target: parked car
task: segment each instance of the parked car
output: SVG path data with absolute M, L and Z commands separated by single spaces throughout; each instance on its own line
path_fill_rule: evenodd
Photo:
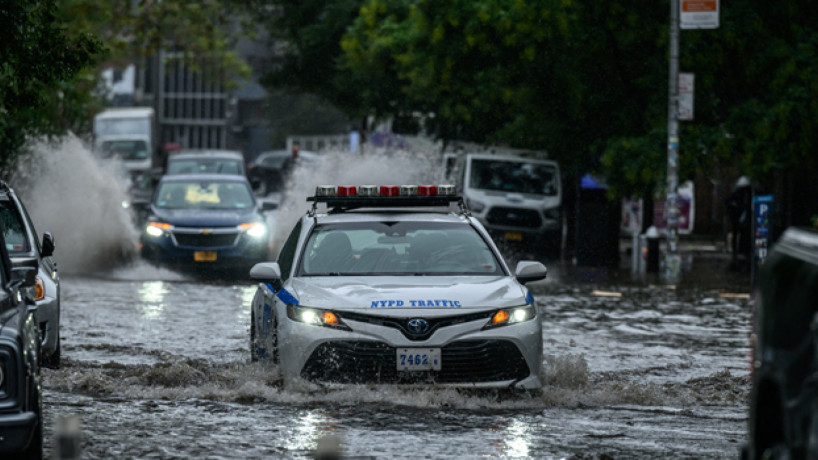
M 246 167 L 244 157 L 242 153 L 238 151 L 228 150 L 204 150 L 184 149 L 169 154 L 165 171 L 165 174 L 227 174 L 246 175 Z
M 246 177 L 239 175 L 213 174 L 196 174 L 192 175 L 164 175 L 160 181 L 152 198 L 148 222 L 141 236 L 141 253 L 143 258 L 156 264 L 199 271 L 211 271 L 217 269 L 248 270 L 254 263 L 269 259 L 272 246 L 272 238 L 264 213 L 277 208 L 277 203 L 257 201 Z
M 281 192 L 287 180 L 288 169 L 292 163 L 292 153 L 287 150 L 275 150 L 263 152 L 248 164 L 247 171 L 248 177 L 259 195 L 266 195 L 273 192 Z M 300 150 L 298 155 L 299 161 L 307 163 L 314 163 L 318 161 L 319 156 L 316 152 Z
M 260 283 L 251 305 L 250 359 L 277 362 L 288 385 L 297 379 L 330 383 L 367 383 L 432 384 L 458 387 L 538 390 L 542 384 L 542 325 L 534 297 L 523 284 L 545 278 L 547 270 L 540 262 L 521 261 L 512 273 L 482 225 L 468 213 L 452 187 L 409 186 L 401 197 L 399 187 L 331 187 L 323 186 L 309 199 L 316 205 L 297 222 L 275 261 L 256 264 L 249 275 Z M 327 204 L 327 211 L 318 211 L 317 203 Z
M 30 267 L 37 270 L 35 286 L 32 294 L 38 308 L 39 324 L 42 341 L 42 364 L 47 367 L 58 368 L 61 360 L 60 326 L 61 309 L 60 304 L 60 280 L 53 254 L 56 242 L 50 232 L 44 232 L 41 242 L 32 221 L 21 199 L 7 183 L 0 181 L 0 223 L 13 266 L 18 267 Z
M 818 297 L 818 229 L 789 228 L 772 249 L 759 271 L 759 287 L 756 292 L 754 314 L 752 381 L 748 429 L 749 437 L 746 454 L 750 460 L 772 458 L 818 458 L 818 351 L 818 309 L 815 304 Z
M 13 269 L 4 237 L 0 233 L 0 459 L 42 459 L 43 452 L 42 384 L 40 366 L 40 352 L 41 346 L 37 316 L 38 308 L 32 299 L 23 293 L 33 285 L 36 271 L 30 267 L 20 267 Z

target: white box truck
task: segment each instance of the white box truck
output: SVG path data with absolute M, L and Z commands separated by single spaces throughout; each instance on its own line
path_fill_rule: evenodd
M 153 168 L 158 148 L 158 139 L 154 109 L 150 107 L 124 107 L 122 108 L 111 108 L 97 114 L 94 119 L 94 149 L 102 159 L 118 159 L 130 174 L 147 171 Z

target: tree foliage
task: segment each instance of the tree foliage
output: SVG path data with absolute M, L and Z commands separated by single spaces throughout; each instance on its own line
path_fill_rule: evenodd
M 285 64 L 267 82 L 320 94 L 350 114 L 382 117 L 421 116 L 429 132 L 443 139 L 464 139 L 547 150 L 572 174 L 595 172 L 605 175 L 613 195 L 648 194 L 663 187 L 666 162 L 668 103 L 668 57 L 670 2 L 647 0 L 584 2 L 573 0 L 333 0 L 327 1 L 255 0 L 266 7 L 269 28 L 287 43 Z M 681 123 L 680 176 L 683 180 L 718 167 L 734 167 L 757 179 L 776 171 L 786 172 L 798 168 L 816 171 L 818 83 L 818 4 L 810 0 L 794 0 L 783 4 L 754 0 L 721 2 L 720 27 L 714 30 L 681 31 L 680 70 L 696 74 L 695 121 Z
M 69 37 L 66 25 L 58 19 L 54 0 L 31 1 L 14 0 L 5 2 L 0 9 L 0 23 L 4 24 L 0 31 L 0 103 L 0 168 L 10 164 L 19 153 L 28 135 L 58 134 L 75 114 L 73 104 L 84 97 L 73 91 L 74 85 L 82 85 L 83 81 L 76 79 L 82 69 L 91 64 L 100 47 L 100 42 L 88 34 L 75 34 Z

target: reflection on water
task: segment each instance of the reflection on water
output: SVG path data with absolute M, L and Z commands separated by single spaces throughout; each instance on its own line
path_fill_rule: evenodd
M 142 313 L 145 319 L 150 320 L 159 318 L 162 315 L 164 296 L 169 292 L 162 281 L 154 281 L 152 282 L 144 282 L 138 291 Z

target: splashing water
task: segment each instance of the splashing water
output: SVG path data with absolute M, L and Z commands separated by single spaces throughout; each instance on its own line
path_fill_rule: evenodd
M 47 231 L 53 234 L 56 242 L 55 257 L 63 273 L 90 273 L 108 270 L 134 259 L 137 254 L 138 236 L 130 212 L 121 205 L 127 198 L 126 186 L 113 164 L 103 164 L 98 161 L 84 143 L 75 136 L 69 135 L 55 142 L 41 140 L 33 141 L 30 146 L 31 154 L 22 158 L 9 182 L 24 202 L 39 234 Z
M 281 245 L 297 220 L 310 207 L 305 198 L 313 195 L 317 185 L 365 185 L 437 184 L 440 180 L 441 157 L 439 153 L 431 149 L 422 151 L 392 151 L 380 149 L 361 154 L 329 150 L 321 153 L 318 161 L 300 161 L 294 169 L 285 187 L 285 193 L 278 214 L 278 222 L 276 226 L 276 248 Z

